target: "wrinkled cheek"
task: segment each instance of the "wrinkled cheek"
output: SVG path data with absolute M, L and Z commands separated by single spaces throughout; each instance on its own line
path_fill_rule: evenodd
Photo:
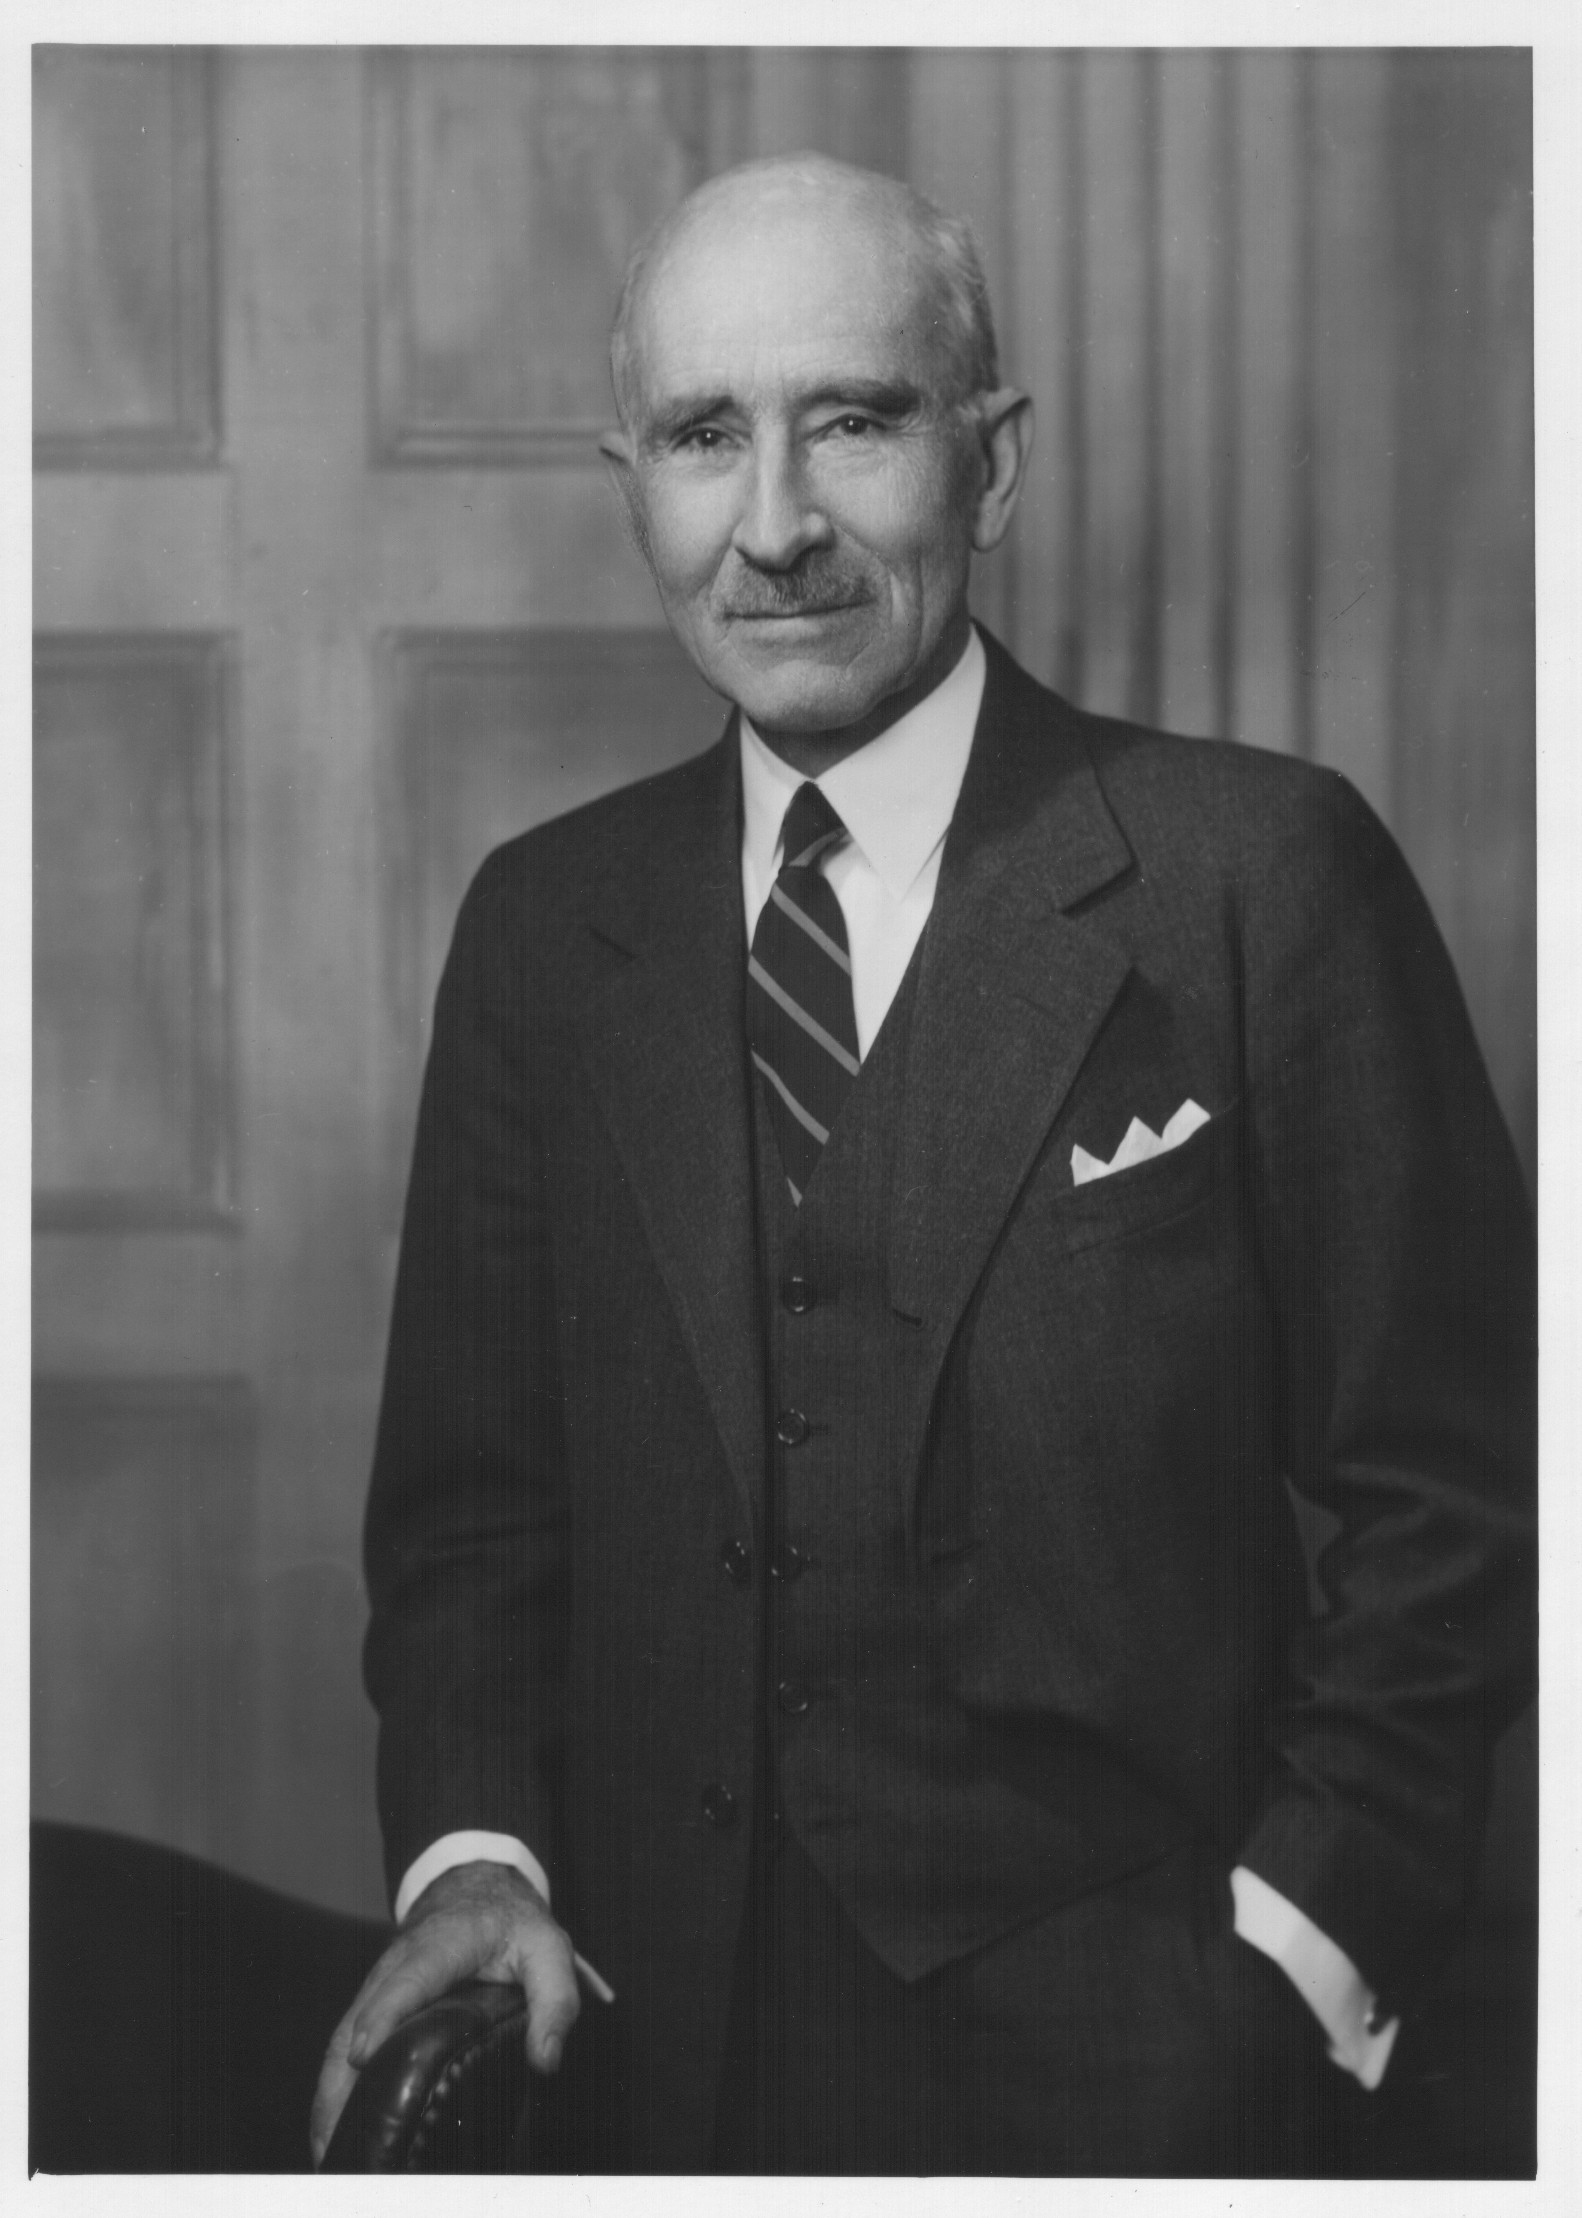
M 644 504 L 649 560 L 667 603 L 683 607 L 704 601 L 728 555 L 735 518 L 734 504 L 725 498 L 723 488 L 700 489 L 684 502 L 652 487 Z
M 717 568 L 702 562 L 682 563 L 673 553 L 668 561 L 655 557 L 651 563 L 666 618 L 682 643 L 705 646 L 720 639 L 722 625 L 715 608 Z

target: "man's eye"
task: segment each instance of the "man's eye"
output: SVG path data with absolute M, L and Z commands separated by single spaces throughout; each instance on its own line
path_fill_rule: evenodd
M 870 433 L 876 428 L 871 418 L 857 414 L 848 414 L 834 419 L 828 429 L 840 437 L 862 437 Z
M 691 427 L 680 435 L 676 442 L 677 447 L 684 451 L 707 453 L 717 452 L 725 443 L 725 435 L 719 427 L 708 425 Z

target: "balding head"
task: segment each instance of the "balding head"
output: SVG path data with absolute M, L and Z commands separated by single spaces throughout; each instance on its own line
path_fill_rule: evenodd
M 995 387 L 994 334 L 970 237 L 903 184 L 812 155 L 732 171 L 703 186 L 642 247 L 627 278 L 612 355 L 622 425 L 601 442 L 634 539 L 653 573 L 670 624 L 705 676 L 801 768 L 863 744 L 940 681 L 966 649 L 971 555 L 997 545 L 1008 525 L 1029 450 L 1030 408 L 1025 396 Z
M 827 226 L 827 236 L 859 234 L 877 243 L 899 279 L 904 272 L 923 297 L 932 337 L 936 398 L 952 405 L 993 390 L 998 382 L 997 350 L 987 288 L 970 228 L 902 181 L 821 155 L 809 153 L 744 164 L 708 180 L 648 234 L 630 258 L 612 329 L 610 360 L 616 407 L 623 426 L 633 429 L 639 409 L 643 319 L 653 292 L 682 251 L 757 239 L 770 256 L 788 226 Z

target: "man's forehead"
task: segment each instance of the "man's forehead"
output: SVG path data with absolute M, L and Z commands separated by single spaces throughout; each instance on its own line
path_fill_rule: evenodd
M 780 301 L 790 278 L 814 299 L 883 297 L 896 300 L 915 290 L 923 277 L 923 258 L 913 232 L 865 196 L 763 194 L 707 204 L 677 230 L 655 261 L 647 289 L 649 307 L 661 309 L 673 297 L 746 295 L 760 303 Z
M 815 383 L 843 369 L 860 376 L 926 375 L 933 323 L 928 265 L 910 232 L 860 196 L 817 204 L 810 199 L 766 194 L 706 208 L 669 241 L 650 272 L 632 332 L 648 383 L 662 387 L 726 377 L 746 378 L 763 387 Z
M 832 244 L 867 242 L 891 249 L 918 231 L 913 194 L 897 180 L 835 164 L 791 162 L 727 172 L 703 185 L 681 204 L 667 226 L 666 253 L 696 241 L 716 251 L 733 240 L 766 243 L 776 235 L 788 237 L 808 228 Z

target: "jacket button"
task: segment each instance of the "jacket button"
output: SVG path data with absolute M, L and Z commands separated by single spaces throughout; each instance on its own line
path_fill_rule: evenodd
M 789 1543 L 781 1543 L 774 1551 L 770 1564 L 770 1577 L 788 1584 L 798 1578 L 806 1567 L 807 1560 L 795 1546 Z
M 809 1422 L 800 1411 L 789 1409 L 779 1413 L 776 1424 L 776 1437 L 780 1444 L 788 1448 L 800 1445 L 807 1439 L 810 1429 Z
M 750 1550 L 738 1539 L 733 1538 L 723 1544 L 720 1551 L 722 1565 L 733 1584 L 742 1587 L 750 1583 L 752 1575 L 752 1559 Z
M 799 1682 L 788 1680 L 780 1683 L 777 1691 L 780 1708 L 789 1715 L 802 1715 L 810 1708 L 810 1695 Z
M 718 1829 L 725 1830 L 734 1825 L 737 1815 L 737 1806 L 735 1798 L 727 1787 L 715 1781 L 703 1790 L 702 1801 L 705 1817 Z
M 817 1296 L 813 1282 L 805 1276 L 792 1273 L 785 1276 L 781 1283 L 781 1297 L 784 1307 L 793 1314 L 801 1315 L 811 1310 L 816 1304 Z

